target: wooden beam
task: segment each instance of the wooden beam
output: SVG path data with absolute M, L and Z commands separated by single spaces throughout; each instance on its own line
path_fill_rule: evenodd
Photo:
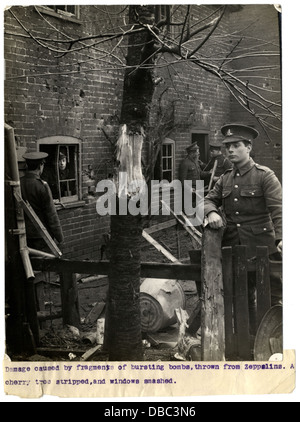
M 232 247 L 222 247 L 222 262 L 223 276 L 224 298 L 225 324 L 225 352 L 226 358 L 232 360 L 237 357 L 235 338 L 234 329 L 234 323 L 233 300 L 233 266 Z
M 61 299 L 62 301 L 62 312 L 63 324 L 72 326 L 78 328 L 80 327 L 80 317 L 79 306 L 78 293 L 76 280 L 74 274 L 63 270 L 60 276 Z
M 256 264 L 256 276 L 257 298 L 257 329 L 263 317 L 266 313 L 271 307 L 271 291 L 270 282 L 269 259 L 269 254 L 268 247 L 261 246 L 256 248 L 256 258 L 257 256 Z
M 145 232 L 149 234 L 151 234 L 161 230 L 175 226 L 177 223 L 176 219 L 171 219 L 173 220 L 169 220 L 162 223 L 156 224 L 144 229 Z
M 181 264 L 179 260 L 176 258 L 168 251 L 154 239 L 144 230 L 143 229 L 142 235 L 146 240 L 160 252 L 167 258 L 172 262 L 175 262 Z
M 175 213 L 162 199 L 161 201 L 162 205 L 168 210 L 183 227 L 190 235 L 196 242 L 200 247 L 202 244 L 201 240 L 202 236 L 202 233 L 201 233 L 192 225 L 187 217 L 182 213 L 182 211 L 180 215 L 175 214 Z
M 206 361 L 225 361 L 225 339 L 224 316 L 223 282 L 222 277 L 222 266 L 221 243 L 223 231 L 221 229 L 217 230 L 213 230 L 207 226 L 204 231 L 203 240 L 203 245 L 201 259 L 201 289 L 202 295 L 201 306 L 201 360 Z
M 239 358 L 243 360 L 251 360 L 251 356 L 249 326 L 249 312 L 248 289 L 247 262 L 246 246 L 239 245 L 234 247 L 234 282 L 235 310 L 235 318 L 237 338 L 237 345 Z
M 63 271 L 73 273 L 88 274 L 109 275 L 110 265 L 109 261 L 84 261 L 60 259 L 56 258 L 52 259 L 50 258 L 44 259 L 36 257 L 32 257 L 31 260 L 33 269 L 37 271 L 62 272 Z M 199 274 L 201 270 L 201 265 L 193 264 L 162 263 L 142 262 L 141 265 L 141 278 L 163 278 L 183 280 L 195 280 L 199 278 Z
M 59 257 L 62 256 L 62 253 L 48 232 L 46 228 L 41 221 L 27 200 L 26 203 L 22 198 L 19 193 L 15 192 L 14 191 L 14 195 L 17 202 L 25 212 L 28 217 L 29 218 L 36 229 L 41 235 L 48 246 L 55 256 Z

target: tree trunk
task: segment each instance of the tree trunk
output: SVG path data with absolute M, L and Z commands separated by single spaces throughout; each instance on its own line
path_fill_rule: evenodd
M 142 238 L 142 222 L 141 215 L 119 215 L 117 205 L 117 215 L 111 217 L 111 239 L 110 248 L 111 252 L 110 265 L 106 337 L 105 341 L 108 347 L 109 360 L 120 361 L 137 361 L 143 359 L 139 296 L 140 290 L 140 273 L 141 269 L 140 246 Z M 154 90 L 151 70 L 141 68 L 140 64 L 150 63 L 147 59 L 151 54 L 153 46 L 151 42 L 151 35 L 147 30 L 137 35 L 129 36 L 129 45 L 127 59 L 128 68 L 125 73 L 123 97 L 121 116 L 120 141 L 121 137 L 125 136 L 125 143 L 118 142 L 117 158 L 119 162 L 119 171 L 126 172 L 128 176 L 128 184 L 142 175 L 140 155 L 141 149 L 137 152 L 136 147 L 141 147 L 144 131 L 147 127 L 150 106 Z M 148 6 L 130 6 L 130 17 L 131 23 L 143 22 L 149 24 L 154 17 L 154 5 Z M 120 188 L 120 181 L 117 174 L 117 183 Z M 135 145 L 137 137 L 139 145 Z
M 126 361 L 135 360 L 137 361 L 142 360 L 142 346 L 139 299 L 141 262 L 140 255 L 140 246 L 142 235 L 141 218 L 138 216 L 133 216 L 129 215 L 123 216 L 116 215 L 111 217 L 111 265 L 109 279 L 108 326 L 108 335 L 107 342 L 110 360 L 122 360 Z

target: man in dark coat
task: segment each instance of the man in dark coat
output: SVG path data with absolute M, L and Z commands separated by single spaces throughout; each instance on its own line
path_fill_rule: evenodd
M 204 163 L 200 161 L 199 147 L 196 142 L 195 142 L 186 149 L 188 156 L 181 162 L 179 170 L 179 179 L 181 182 L 183 189 L 183 194 L 189 189 L 185 185 L 184 181 L 191 181 L 192 186 L 191 188 L 193 193 L 193 197 L 192 201 L 194 207 L 196 202 L 195 194 L 196 190 L 196 180 L 205 180 L 210 177 L 210 172 L 203 171 Z
M 23 156 L 26 160 L 27 168 L 26 174 L 20 179 L 21 183 L 21 190 L 23 201 L 28 201 L 31 206 L 51 236 L 59 243 L 63 243 L 63 235 L 59 218 L 54 204 L 52 195 L 48 183 L 41 179 L 46 157 L 49 155 L 42 152 L 34 152 L 32 153 L 28 153 Z M 48 248 L 41 235 L 27 216 L 25 214 L 26 233 L 28 246 L 34 249 L 48 251 Z
M 205 199 L 204 213 L 207 217 L 207 221 L 211 228 L 218 229 L 224 225 L 224 216 L 226 220 L 222 246 L 246 245 L 250 272 L 255 269 L 249 264 L 255 261 L 256 246 L 268 246 L 270 257 L 278 257 L 278 253 L 282 253 L 282 193 L 281 184 L 272 170 L 267 167 L 256 164 L 250 156 L 253 140 L 259 135 L 258 131 L 251 127 L 237 124 L 230 124 L 222 127 L 221 131 L 225 137 L 223 142 L 225 146 L 230 160 L 233 164 L 233 168 L 225 171 Z M 278 303 L 281 297 L 281 280 L 271 278 L 271 284 L 273 303 Z M 253 281 L 248 290 L 253 295 Z M 223 217 L 219 208 L 222 207 Z
M 228 169 L 232 168 L 234 166 L 233 165 L 228 158 L 224 156 L 221 149 L 222 147 L 222 143 L 217 141 L 211 141 L 209 144 L 210 157 L 211 157 L 209 161 L 203 170 L 211 172 L 212 171 L 216 161 L 217 161 L 217 166 L 214 175 L 213 180 L 214 184 L 224 172 Z

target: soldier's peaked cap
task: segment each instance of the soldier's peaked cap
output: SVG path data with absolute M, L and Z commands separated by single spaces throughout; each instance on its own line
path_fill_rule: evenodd
M 44 152 L 31 152 L 23 155 L 23 157 L 25 160 L 34 161 L 40 161 L 48 157 L 48 154 Z
M 188 153 L 195 150 L 199 149 L 199 147 L 197 143 L 198 142 L 194 142 L 194 143 L 187 147 L 186 150 Z
M 259 134 L 259 132 L 254 128 L 250 126 L 245 125 L 236 123 L 232 123 L 234 124 L 230 124 L 224 125 L 221 129 L 222 133 L 225 137 L 223 141 L 223 144 L 241 141 L 247 141 L 251 143 Z
M 215 140 L 211 140 L 213 141 L 209 142 L 209 147 L 212 149 L 220 149 L 222 146 L 222 142 Z

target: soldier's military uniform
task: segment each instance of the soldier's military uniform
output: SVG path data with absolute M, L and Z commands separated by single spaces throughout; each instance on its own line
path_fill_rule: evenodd
M 202 180 L 210 174 L 208 171 L 203 171 L 204 163 L 197 159 L 193 159 L 192 157 L 188 156 L 180 163 L 179 174 L 179 179 L 183 185 L 185 180 L 189 180 L 192 181 L 192 187 L 196 189 L 196 180 Z M 186 150 L 188 154 L 198 148 L 197 142 L 192 144 Z
M 270 256 L 278 260 L 277 244 L 282 240 L 282 193 L 281 184 L 272 170 L 267 167 L 259 165 L 251 159 L 241 168 L 234 167 L 226 171 L 216 183 L 214 187 L 205 198 L 204 213 L 206 215 L 213 211 L 222 213 L 226 221 L 222 242 L 222 246 L 247 245 L 248 271 L 253 272 L 247 280 L 250 280 L 249 289 L 249 295 L 253 295 L 256 248 L 258 246 L 268 246 Z M 244 140 L 252 142 L 251 133 L 254 139 L 257 135 L 252 132 L 253 128 L 226 125 L 222 131 L 225 136 L 223 143 L 235 142 Z M 280 278 L 271 275 L 272 300 L 274 304 L 282 299 L 282 283 Z
M 192 188 L 196 190 L 196 184 L 197 180 L 204 180 L 204 185 L 206 179 L 210 177 L 210 173 L 202 170 L 205 164 L 196 158 L 195 159 L 188 155 L 185 159 L 181 162 L 179 170 L 179 180 L 181 181 L 183 192 L 183 200 L 184 202 L 185 181 L 192 181 Z M 187 153 L 189 154 L 194 151 L 198 149 L 197 143 L 195 142 L 186 149 Z M 192 199 L 192 204 L 194 208 L 196 204 L 196 196 L 193 192 Z
M 48 183 L 41 179 L 39 175 L 33 172 L 27 171 L 25 175 L 20 179 L 22 198 L 29 203 L 51 236 L 60 243 L 63 242 L 63 235 L 60 222 L 53 200 L 52 194 Z M 26 233 L 28 246 L 40 250 L 47 250 L 47 246 L 42 237 L 29 218 L 25 215 Z M 42 160 L 48 154 L 42 153 L 29 153 L 24 155 L 25 160 Z
M 235 168 L 227 170 L 216 183 L 213 190 L 205 197 L 205 214 L 207 215 L 212 211 L 218 212 L 221 205 L 226 219 L 226 228 L 223 237 L 223 246 L 233 246 L 238 244 L 247 245 L 248 258 L 253 258 L 256 254 L 256 246 L 268 246 L 270 254 L 277 252 L 276 241 L 282 240 L 282 210 L 281 185 L 273 171 L 266 167 L 256 164 L 251 157 L 248 162 L 243 168 L 237 169 Z
M 209 171 L 213 169 L 215 162 L 216 161 L 217 161 L 217 165 L 214 176 L 216 177 L 220 177 L 225 171 L 233 167 L 233 166 L 229 159 L 226 157 L 221 153 L 221 154 L 211 158 L 207 164 L 204 168 L 204 171 Z M 213 141 L 209 143 L 210 148 L 216 149 L 220 149 L 221 152 L 221 142 L 220 142 Z
M 196 189 L 196 181 L 199 180 L 204 180 L 206 176 L 207 177 L 211 174 L 208 172 L 203 171 L 201 167 L 201 163 L 197 160 L 193 160 L 192 158 L 188 157 L 186 157 L 183 161 L 180 166 L 179 177 L 179 179 L 183 185 L 185 180 L 191 180 L 192 182 L 192 187 Z

